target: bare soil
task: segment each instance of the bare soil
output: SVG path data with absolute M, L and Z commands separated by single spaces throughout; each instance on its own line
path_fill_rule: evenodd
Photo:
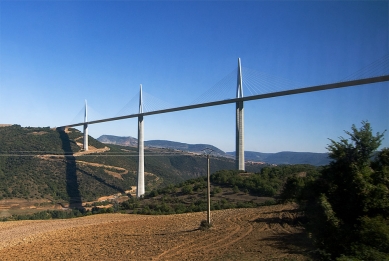
M 311 247 L 302 227 L 297 224 L 296 220 L 299 215 L 295 205 L 289 204 L 263 207 L 252 209 L 233 209 L 216 211 L 212 212 L 212 228 L 205 231 L 199 230 L 200 221 L 206 218 L 206 212 L 163 216 L 150 216 L 123 214 L 111 214 L 97 215 L 74 219 L 62 220 L 34 221 L 17 221 L 0 223 L 0 260 L 12 260 L 310 260 L 307 254 Z
M 62 209 L 60 205 L 55 204 L 51 201 L 47 199 L 31 199 L 31 200 L 16 198 L 6 199 L 0 200 L 0 217 L 8 217 L 12 215 L 22 215 L 31 214 L 49 209 L 50 210 L 58 209 Z

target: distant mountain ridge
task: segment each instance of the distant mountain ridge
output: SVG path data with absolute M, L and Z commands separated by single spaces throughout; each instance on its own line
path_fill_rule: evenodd
M 250 151 L 245 151 L 245 161 L 261 162 L 280 165 L 281 164 L 308 164 L 316 166 L 327 165 L 330 161 L 327 153 L 297 152 L 292 152 L 288 151 L 275 153 L 265 153 Z M 190 144 L 165 140 L 152 140 L 148 141 L 145 141 L 145 146 L 149 147 L 164 148 L 185 151 L 196 153 L 201 153 L 203 149 L 208 148 L 212 149 L 215 155 L 231 158 L 235 157 L 235 152 L 225 152 L 212 145 L 206 144 Z M 113 144 L 125 146 L 137 146 L 137 139 L 130 136 L 126 137 L 122 137 L 111 135 L 102 135 L 97 140 L 103 143 Z
M 103 143 L 108 144 L 112 144 L 126 146 L 137 146 L 138 142 L 137 139 L 130 136 L 126 137 L 123 137 L 111 135 L 101 135 L 97 140 Z
M 190 144 L 184 143 L 165 140 L 150 140 L 145 142 L 145 146 L 147 147 L 162 148 L 178 150 L 191 152 L 196 153 L 201 153 L 205 148 L 209 148 L 213 150 L 213 154 L 220 156 L 229 157 L 225 152 L 214 146 L 207 144 Z M 110 144 L 120 145 L 125 146 L 137 146 L 139 141 L 135 138 L 130 136 L 124 137 L 117 136 L 111 135 L 101 135 L 97 140 L 103 143 Z
M 211 153 L 222 156 L 227 156 L 225 152 L 216 147 L 212 145 L 206 144 L 189 144 L 178 142 L 163 140 L 151 140 L 149 141 L 145 141 L 145 146 L 151 147 L 164 148 L 174 149 L 179 150 L 193 152 L 198 153 L 202 153 L 203 150 L 207 148 L 211 149 L 214 151 Z
M 270 164 L 278 164 L 276 165 L 285 164 L 308 164 L 316 166 L 321 166 L 326 165 L 330 163 L 330 159 L 327 153 L 298 152 L 292 152 L 288 151 L 275 153 L 265 153 L 249 151 L 245 151 L 245 160 L 247 161 L 264 162 Z M 228 155 L 234 156 L 236 152 L 227 152 Z

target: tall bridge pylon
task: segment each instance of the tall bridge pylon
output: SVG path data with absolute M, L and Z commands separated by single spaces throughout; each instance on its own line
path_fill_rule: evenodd
M 140 85 L 139 106 L 138 127 L 138 164 L 137 185 L 137 189 L 136 194 L 138 198 L 144 195 L 145 193 L 144 172 L 144 135 L 143 114 L 143 104 L 142 89 L 142 85 Z
M 244 113 L 243 100 L 238 100 L 236 103 L 236 168 L 239 170 L 245 170 L 244 152 Z M 241 61 L 239 57 L 238 59 L 238 64 L 237 87 L 237 94 L 236 98 L 243 98 L 242 72 L 241 67 Z

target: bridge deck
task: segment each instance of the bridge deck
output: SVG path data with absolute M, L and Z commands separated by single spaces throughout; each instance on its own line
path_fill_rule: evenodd
M 263 99 L 297 94 L 340 88 L 348 87 L 381 82 L 389 81 L 389 75 L 385 75 L 383 76 L 373 77 L 334 83 L 319 85 L 296 89 L 289 90 L 270 93 L 250 96 L 239 98 L 235 98 L 192 105 L 181 106 L 172 108 L 146 112 L 115 117 L 73 124 L 66 125 L 59 127 L 61 128 L 81 126 L 85 124 L 93 124 L 111 121 L 113 121 L 144 116 L 173 112 L 177 111 L 188 110 L 198 108 L 214 106 L 232 103 L 235 103 L 239 101 L 246 101 Z

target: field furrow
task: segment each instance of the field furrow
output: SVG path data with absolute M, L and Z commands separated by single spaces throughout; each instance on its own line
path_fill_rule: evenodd
M 199 229 L 200 221 L 206 217 L 206 212 L 164 216 L 151 216 L 116 214 L 106 214 L 66 220 L 30 221 L 21 221 L 0 223 L 0 254 L 1 260 L 135 260 L 266 260 L 270 257 L 274 260 L 309 260 L 304 254 L 308 246 L 304 240 L 295 240 L 304 237 L 303 228 L 283 222 L 293 218 L 296 205 L 279 205 L 252 209 L 233 209 L 216 211 L 212 212 L 212 228 L 205 231 Z

